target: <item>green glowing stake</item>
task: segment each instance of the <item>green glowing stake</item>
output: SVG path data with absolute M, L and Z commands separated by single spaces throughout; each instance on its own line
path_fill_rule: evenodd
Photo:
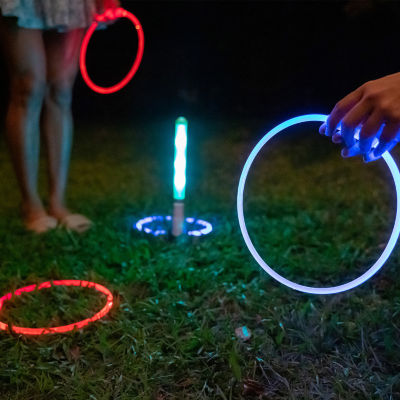
M 185 197 L 186 177 L 186 160 L 187 138 L 187 129 L 188 123 L 185 117 L 179 117 L 175 123 L 175 145 L 174 168 L 174 189 L 173 187 L 174 200 L 183 201 Z
M 175 145 L 174 168 L 174 184 L 173 193 L 174 197 L 172 223 L 172 235 L 176 237 L 180 236 L 183 232 L 184 222 L 184 205 L 186 181 L 186 160 L 187 138 L 187 131 L 188 121 L 183 117 L 179 117 L 175 123 Z

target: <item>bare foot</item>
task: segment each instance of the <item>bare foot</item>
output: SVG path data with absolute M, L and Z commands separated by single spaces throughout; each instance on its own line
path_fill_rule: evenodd
M 57 227 L 57 219 L 47 214 L 43 207 L 39 205 L 35 206 L 31 205 L 22 205 L 22 211 L 24 224 L 27 230 L 31 231 L 38 234 L 41 234 L 46 232 Z
M 59 221 L 60 225 L 69 230 L 77 232 L 82 233 L 90 229 L 93 224 L 88 218 L 83 215 L 74 213 L 69 210 L 66 207 L 60 206 L 56 207 L 50 207 L 49 214 L 56 218 Z

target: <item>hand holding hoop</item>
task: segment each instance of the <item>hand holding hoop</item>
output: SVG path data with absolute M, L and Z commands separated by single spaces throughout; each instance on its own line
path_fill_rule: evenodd
M 118 0 L 95 0 L 98 13 L 104 13 L 105 10 L 110 9 L 114 9 L 120 7 L 121 7 L 120 1 Z
M 113 9 L 108 9 L 102 14 L 96 16 L 95 20 L 88 30 L 83 40 L 80 55 L 80 66 L 82 77 L 90 88 L 96 92 L 102 94 L 108 94 L 116 92 L 120 90 L 129 83 L 137 71 L 142 60 L 144 48 L 144 34 L 139 20 L 131 13 L 121 7 Z M 86 55 L 89 42 L 94 32 L 100 23 L 118 19 L 120 18 L 127 18 L 134 24 L 138 37 L 138 48 L 135 60 L 129 72 L 121 82 L 109 87 L 103 87 L 94 83 L 89 76 L 86 65 Z
M 298 283 L 291 281 L 280 275 L 264 261 L 255 248 L 248 233 L 245 221 L 243 207 L 243 197 L 246 180 L 248 173 L 253 162 L 257 155 L 266 143 L 276 135 L 285 129 L 294 125 L 305 122 L 326 122 L 328 115 L 314 114 L 309 114 L 290 119 L 278 125 L 267 133 L 263 137 L 254 148 L 247 159 L 240 177 L 237 198 L 237 209 L 239 222 L 242 235 L 247 246 L 250 252 L 259 265 L 272 277 L 281 283 L 293 289 L 303 292 L 315 294 L 330 294 L 342 292 L 349 290 L 363 283 L 380 270 L 390 255 L 394 248 L 400 233 L 400 215 L 399 211 L 400 205 L 400 173 L 395 161 L 387 150 L 382 156 L 388 167 L 392 175 L 394 181 L 396 192 L 396 215 L 393 230 L 386 246 L 378 260 L 363 274 L 357 278 L 344 284 L 332 287 L 312 287 L 298 284 Z
M 327 123 L 321 126 L 320 133 L 331 137 L 335 143 L 342 143 L 346 146 L 342 151 L 342 157 L 349 157 L 363 155 L 366 162 L 372 161 L 381 157 L 383 153 L 392 149 L 400 141 L 400 73 L 395 73 L 378 79 L 367 82 L 340 100 L 335 106 L 328 118 Z M 359 140 L 357 144 L 355 135 L 358 130 Z

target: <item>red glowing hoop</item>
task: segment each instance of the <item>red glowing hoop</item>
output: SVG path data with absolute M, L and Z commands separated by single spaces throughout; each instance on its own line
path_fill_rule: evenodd
M 144 34 L 140 22 L 133 14 L 122 8 L 118 8 L 114 9 L 109 9 L 104 13 L 96 16 L 95 20 L 88 30 L 83 40 L 80 53 L 80 66 L 82 77 L 90 88 L 96 92 L 102 94 L 108 94 L 116 92 L 120 90 L 129 83 L 137 71 L 142 60 L 144 48 Z M 102 87 L 94 83 L 89 76 L 86 67 L 86 58 L 87 48 L 90 40 L 99 23 L 117 19 L 119 18 L 128 18 L 134 25 L 136 29 L 138 37 L 138 48 L 135 60 L 129 72 L 122 81 L 115 85 L 108 87 Z
M 113 305 L 113 296 L 109 289 L 99 284 L 92 282 L 77 280 L 53 280 L 55 281 L 44 282 L 39 285 L 34 284 L 18 289 L 13 293 L 9 293 L 0 298 L 0 310 L 2 309 L 4 302 L 11 299 L 13 295 L 18 296 L 25 292 L 30 292 L 36 289 L 39 290 L 53 286 L 75 286 L 92 288 L 107 296 L 106 305 L 97 313 L 91 317 L 72 324 L 57 327 L 39 328 L 29 328 L 14 326 L 9 327 L 9 325 L 2 322 L 0 322 L 0 330 L 7 331 L 13 330 L 12 331 L 19 334 L 30 335 L 38 335 L 58 333 L 64 333 L 75 329 L 79 329 L 105 316 L 109 312 Z

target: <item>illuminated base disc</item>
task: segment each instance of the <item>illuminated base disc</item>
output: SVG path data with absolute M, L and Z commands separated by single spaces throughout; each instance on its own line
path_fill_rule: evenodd
M 390 154 L 386 151 L 382 156 L 388 167 L 392 175 L 394 181 L 396 192 L 396 215 L 393 229 L 388 242 L 383 252 L 377 261 L 363 274 L 359 277 L 347 283 L 332 287 L 313 287 L 305 286 L 289 280 L 280 275 L 265 262 L 258 253 L 251 240 L 248 233 L 245 222 L 243 208 L 243 195 L 247 176 L 251 166 L 255 158 L 265 144 L 276 135 L 285 129 L 294 125 L 305 122 L 325 122 L 328 115 L 314 114 L 310 114 L 293 118 L 282 123 L 277 126 L 270 131 L 259 141 L 250 154 L 244 166 L 239 182 L 237 198 L 237 209 L 240 228 L 245 242 L 252 255 L 261 267 L 272 277 L 281 283 L 293 289 L 307 293 L 318 294 L 330 294 L 342 292 L 353 288 L 365 282 L 377 272 L 384 264 L 393 250 L 397 241 L 400 231 L 400 217 L 399 213 L 400 199 L 399 193 L 400 187 L 400 175 L 399 170 L 394 160 Z
M 167 235 L 170 230 L 172 220 L 172 216 L 149 216 L 138 221 L 135 225 L 135 227 L 138 231 L 157 236 Z M 209 222 L 202 220 L 190 217 L 185 219 L 185 226 L 186 230 L 185 232 L 188 236 L 192 236 L 197 237 L 206 235 L 212 232 L 212 226 Z
M 18 296 L 24 293 L 36 290 L 40 290 L 54 286 L 71 286 L 92 288 L 103 294 L 107 297 L 105 306 L 101 310 L 91 317 L 81 321 L 71 324 L 57 327 L 39 328 L 29 328 L 14 326 L 10 326 L 0 321 L 0 330 L 7 331 L 11 330 L 17 334 L 32 335 L 39 335 L 59 333 L 64 333 L 76 329 L 80 329 L 92 322 L 93 322 L 105 316 L 109 312 L 113 305 L 113 296 L 109 289 L 99 284 L 92 282 L 77 280 L 52 280 L 54 281 L 45 282 L 38 285 L 35 284 L 18 289 L 13 293 L 9 293 L 0 298 L 0 310 L 1 310 L 5 302 L 9 300 L 14 296 Z

